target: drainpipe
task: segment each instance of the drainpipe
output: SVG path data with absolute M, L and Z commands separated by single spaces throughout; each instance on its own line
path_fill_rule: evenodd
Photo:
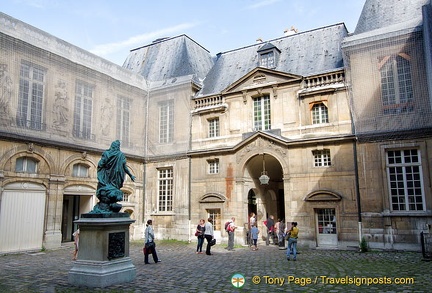
M 191 156 L 188 156 L 188 207 L 188 242 L 191 243 L 191 199 L 192 195 L 191 194 L 191 174 L 192 176 L 191 167 L 192 162 L 191 160 Z M 190 110 L 189 131 L 189 151 L 193 150 L 192 149 L 192 111 Z M 188 102 L 191 104 L 193 96 L 192 94 L 191 96 L 191 100 Z
M 143 174 L 143 194 L 142 215 L 142 225 L 146 222 L 145 218 L 145 214 L 146 188 L 146 181 L 147 167 L 148 145 L 148 136 L 149 112 L 149 108 L 150 88 L 149 81 L 146 80 L 146 92 L 147 90 L 146 99 L 145 119 L 145 123 L 144 144 L 144 160 L 143 165 L 144 163 Z
M 361 205 L 361 201 L 359 183 L 359 179 L 357 153 L 357 137 L 353 142 L 354 163 L 355 179 L 355 188 L 357 204 L 358 224 L 358 231 L 359 243 L 360 245 L 363 236 L 362 235 L 362 226 Z

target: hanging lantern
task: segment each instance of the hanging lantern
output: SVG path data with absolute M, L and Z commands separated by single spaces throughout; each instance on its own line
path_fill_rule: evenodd
M 268 185 L 269 183 L 270 178 L 267 174 L 267 171 L 265 169 L 265 162 L 264 153 L 263 155 L 263 171 L 261 173 L 261 177 L 260 175 L 259 180 L 262 186 L 263 185 Z

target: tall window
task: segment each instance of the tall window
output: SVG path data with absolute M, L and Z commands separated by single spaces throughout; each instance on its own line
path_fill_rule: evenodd
M 129 142 L 129 137 L 130 115 L 130 99 L 123 97 L 119 97 L 117 101 L 117 136 L 122 143 L 124 144 L 128 144 Z
M 396 56 L 386 56 L 380 63 L 381 85 L 381 89 L 383 108 L 383 114 L 396 114 L 410 112 L 414 110 L 413 101 L 413 91 L 411 71 L 410 58 L 407 54 L 402 53 Z
M 422 211 L 425 209 L 424 202 L 422 175 L 420 154 L 417 149 L 408 149 L 406 150 L 397 150 L 387 151 L 387 173 L 390 196 L 392 210 L 397 211 Z
M 171 142 L 173 141 L 174 123 L 174 102 L 173 100 L 169 100 L 164 102 L 159 103 L 159 142 L 162 143 L 166 143 Z
M 330 151 L 329 149 L 326 149 L 322 150 L 315 150 L 313 151 L 314 161 L 314 167 L 326 167 L 331 166 L 331 162 Z
M 218 174 L 219 172 L 219 159 L 214 159 L 212 160 L 208 160 L 208 170 L 209 174 Z
M 19 96 L 17 116 L 17 126 L 38 130 L 44 130 L 45 127 L 43 123 L 43 103 L 45 83 L 45 70 L 39 67 L 22 62 L 20 70 Z
M 210 216 L 213 220 L 213 229 L 216 231 L 220 231 L 221 229 L 221 214 L 220 209 L 207 209 L 207 214 L 209 219 Z
M 314 103 L 311 109 L 312 119 L 312 124 L 318 124 L 327 123 L 329 122 L 328 117 L 328 109 L 326 105 L 322 102 L 318 103 Z
M 317 212 L 319 234 L 337 234 L 337 231 L 335 209 L 334 209 L 328 208 L 330 209 L 318 209 Z
M 88 166 L 87 166 L 83 164 L 76 164 L 73 166 L 72 175 L 74 177 L 88 177 Z
M 267 130 L 271 129 L 270 103 L 270 99 L 269 95 L 266 95 L 261 97 L 255 98 L 253 99 L 254 113 L 254 130 L 256 131 L 263 130 Z
M 33 173 L 31 174 L 37 173 L 37 164 L 38 164 L 37 160 L 34 159 L 29 157 L 21 157 L 16 160 L 16 165 L 15 170 L 16 172 Z
M 260 55 L 260 64 L 262 67 L 269 68 L 274 68 L 275 66 L 275 54 L 272 50 L 271 52 L 264 53 Z
M 158 210 L 163 212 L 168 211 L 172 211 L 173 199 L 173 169 L 171 168 L 158 169 L 158 193 L 159 197 L 158 204 L 159 207 Z
M 219 118 L 208 119 L 209 135 L 209 137 L 216 137 L 220 135 L 219 132 Z
M 90 85 L 83 82 L 77 82 L 75 92 L 75 103 L 74 118 L 73 133 L 74 137 L 86 139 L 92 139 L 91 129 L 92 123 L 92 109 L 93 89 Z

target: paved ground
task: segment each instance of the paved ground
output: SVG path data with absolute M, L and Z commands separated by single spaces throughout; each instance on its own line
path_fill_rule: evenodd
M 38 253 L 14 254 L 0 256 L 0 292 L 180 292 L 272 292 L 276 291 L 293 292 L 366 292 L 370 291 L 381 292 L 432 292 L 432 262 L 423 261 L 420 253 L 404 252 L 376 252 L 360 253 L 353 251 L 302 250 L 296 262 L 286 260 L 285 251 L 273 246 L 263 246 L 257 251 L 252 251 L 247 248 L 237 248 L 232 252 L 226 251 L 222 245 L 216 245 L 213 250 L 214 255 L 195 254 L 195 244 L 167 241 L 169 242 L 157 242 L 157 250 L 162 263 L 143 265 L 142 243 L 131 243 L 131 257 L 136 269 L 136 279 L 132 282 L 103 288 L 79 288 L 68 284 L 68 273 L 73 265 L 72 256 L 73 248 L 71 244 L 65 244 L 62 248 Z M 235 274 L 243 274 L 245 283 L 241 289 L 233 286 L 232 279 Z M 370 284 L 363 284 L 359 282 L 369 282 Z

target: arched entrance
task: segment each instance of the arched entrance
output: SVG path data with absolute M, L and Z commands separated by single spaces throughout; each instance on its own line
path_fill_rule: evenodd
M 283 170 L 281 165 L 277 158 L 270 154 L 266 153 L 261 153 L 250 158 L 247 162 L 245 168 L 245 177 L 249 177 L 253 180 L 248 191 L 248 213 L 253 212 L 258 216 L 258 220 L 266 220 L 272 214 L 276 220 L 285 218 L 284 188 L 283 181 Z M 264 174 L 270 178 L 267 185 L 260 181 L 260 177 Z

